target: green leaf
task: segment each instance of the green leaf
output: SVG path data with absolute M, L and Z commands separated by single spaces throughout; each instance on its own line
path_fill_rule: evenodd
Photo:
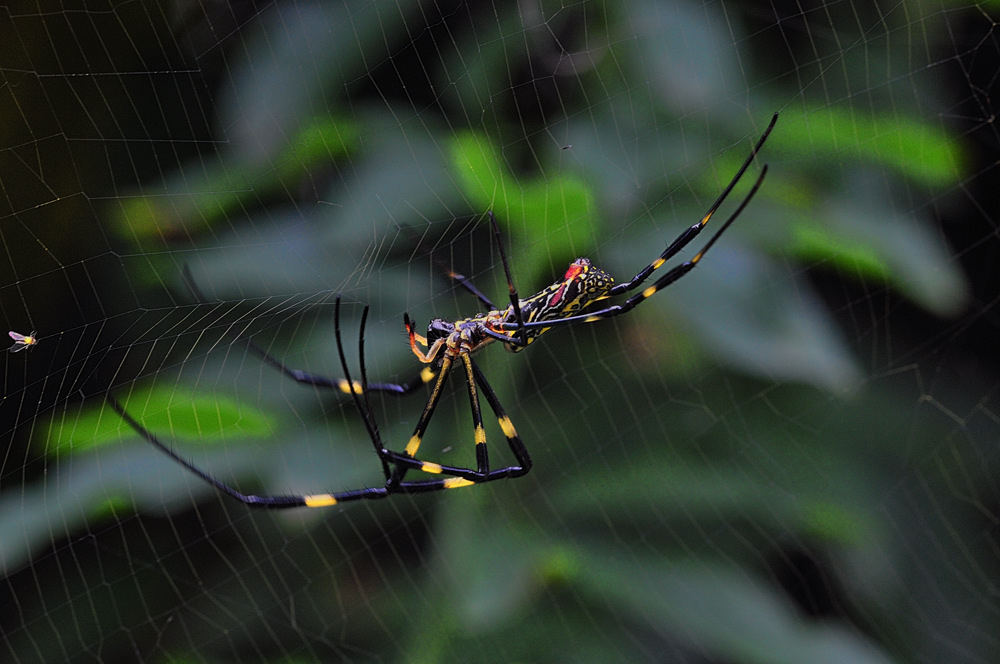
M 964 276 L 930 221 L 916 216 L 902 214 L 878 196 L 877 185 L 870 179 L 859 177 L 835 197 L 815 205 L 816 214 L 789 222 L 792 239 L 788 248 L 798 257 L 813 264 L 828 262 L 848 275 L 871 282 L 885 283 L 934 314 L 944 317 L 960 314 L 968 299 L 968 285 Z
M 824 500 L 818 500 L 804 505 L 804 522 L 810 534 L 827 542 L 834 542 L 860 544 L 872 538 L 866 536 L 865 529 L 857 515 L 831 502 Z
M 807 263 L 828 260 L 838 265 L 846 271 L 854 271 L 862 281 L 866 279 L 883 282 L 889 278 L 888 267 L 871 246 L 834 236 L 823 228 L 814 224 L 799 224 L 792 227 L 794 238 L 789 250 Z
M 898 111 L 873 115 L 855 108 L 828 107 L 812 109 L 798 115 L 792 110 L 783 113 L 780 122 L 780 138 L 770 148 L 793 154 L 817 164 L 828 164 L 849 159 L 864 159 L 890 167 L 902 175 L 929 186 L 943 188 L 957 184 L 963 172 L 965 159 L 958 144 L 941 127 L 916 120 Z
M 234 437 L 253 438 L 265 438 L 271 436 L 274 430 L 273 420 L 262 412 L 220 395 L 195 392 L 176 385 L 133 391 L 122 398 L 122 404 L 129 413 L 153 433 L 163 433 L 172 437 L 196 439 L 204 443 L 221 442 Z M 47 454 L 54 456 L 79 453 L 97 447 L 118 443 L 123 436 L 139 435 L 104 403 L 100 403 L 87 407 L 75 414 L 69 413 L 47 425 L 40 439 Z
M 502 156 L 485 135 L 466 132 L 455 136 L 450 145 L 450 157 L 463 191 L 477 210 L 493 210 L 501 225 L 515 232 L 521 232 L 531 239 L 524 252 L 518 253 L 517 262 L 530 267 L 530 278 L 538 280 L 543 274 L 551 274 L 553 258 L 564 259 L 586 254 L 593 243 L 593 226 L 596 215 L 594 194 L 583 180 L 565 174 L 521 180 L 516 179 L 504 170 Z
M 215 160 L 205 159 L 187 165 L 171 180 L 160 185 L 156 194 L 125 199 L 112 221 L 121 234 L 141 242 L 151 240 L 167 240 L 202 231 L 249 207 L 259 198 L 297 188 L 298 183 L 319 167 L 345 157 L 358 148 L 360 129 L 353 121 L 324 116 L 312 120 L 301 128 L 284 151 L 254 166 L 237 155 L 224 154 Z
M 358 149 L 360 144 L 360 127 L 353 121 L 324 116 L 312 120 L 299 131 L 286 151 L 276 160 L 275 173 L 278 181 L 293 184 L 313 169 L 324 164 L 332 163 L 349 155 Z
M 505 211 L 508 203 L 508 196 L 514 196 L 507 189 L 515 189 L 516 185 L 512 177 L 506 177 L 501 166 L 501 156 L 486 136 L 472 132 L 465 132 L 455 136 L 452 140 L 449 149 L 451 161 L 464 191 L 471 200 L 473 206 L 488 209 L 498 206 L 496 212 Z

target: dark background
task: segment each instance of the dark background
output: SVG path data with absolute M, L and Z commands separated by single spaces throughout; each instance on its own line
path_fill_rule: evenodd
M 996 662 L 998 489 L 996 135 L 992 97 L 998 57 L 992 8 L 938 3 L 491 3 L 489 10 L 456 2 L 206 3 L 7 5 L 0 12 L 1 306 L 8 329 L 39 336 L 37 348 L 4 356 L 0 482 L 0 635 L 9 661 L 377 661 Z M 776 111 L 782 115 L 760 158 L 771 169 L 759 195 L 693 274 L 623 318 L 549 333 L 517 356 L 492 347 L 477 356 L 534 457 L 536 468 L 523 479 L 438 494 L 283 513 L 256 512 L 219 496 L 141 440 L 102 404 L 109 392 L 202 467 L 249 491 L 308 494 L 379 484 L 379 468 L 351 403 L 281 378 L 236 340 L 246 335 L 293 366 L 339 376 L 332 301 L 344 293 L 346 352 L 356 368 L 360 305 L 371 304 L 365 354 L 372 379 L 403 380 L 417 371 L 400 319 L 469 316 L 479 305 L 443 276 L 456 268 L 501 303 L 507 287 L 484 211 L 496 211 L 522 296 L 550 283 L 580 254 L 627 279 L 708 208 Z M 467 399 L 455 379 L 433 421 L 421 456 L 450 465 L 472 462 Z M 382 435 L 403 448 L 426 397 L 373 399 Z M 180 276 L 186 266 L 207 296 L 199 304 Z M 495 464 L 505 460 L 499 430 L 488 429 Z

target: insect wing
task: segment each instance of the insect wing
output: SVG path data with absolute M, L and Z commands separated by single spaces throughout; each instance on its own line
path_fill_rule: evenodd
M 18 352 L 26 348 L 35 344 L 36 340 L 33 333 L 29 335 L 23 335 L 13 331 L 9 331 L 8 334 L 10 338 L 14 341 L 14 345 L 10 347 L 9 352 Z

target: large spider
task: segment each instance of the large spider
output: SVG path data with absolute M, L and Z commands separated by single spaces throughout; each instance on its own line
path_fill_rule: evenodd
M 335 379 L 290 368 L 248 339 L 240 340 L 259 357 L 299 383 L 317 387 L 338 389 L 350 395 L 364 422 L 385 477 L 384 485 L 345 491 L 303 495 L 247 495 L 193 465 L 130 415 L 118 401 L 109 396 L 107 401 L 136 432 L 181 465 L 222 492 L 250 506 L 270 508 L 321 507 L 354 500 L 382 498 L 397 493 L 414 493 L 457 488 L 504 478 L 522 476 L 532 468 L 531 458 L 495 393 L 473 358 L 473 353 L 496 341 L 512 352 L 519 352 L 552 327 L 594 322 L 625 313 L 690 272 L 740 214 L 758 190 L 768 170 L 765 164 L 752 188 L 734 212 L 694 257 L 673 267 L 648 286 L 619 303 L 591 309 L 593 304 L 637 290 L 649 276 L 690 243 L 711 219 L 749 167 L 777 121 L 776 113 L 741 167 L 704 216 L 675 239 L 655 260 L 638 272 L 632 279 L 616 285 L 613 277 L 584 258 L 573 260 L 561 280 L 522 300 L 514 286 L 498 226 L 492 212 L 487 213 L 496 238 L 508 286 L 510 305 L 499 309 L 463 276 L 452 272 L 448 275 L 478 298 L 489 311 L 456 321 L 432 319 L 425 337 L 417 333 L 408 313 L 403 316 L 412 351 L 426 367 L 415 380 L 404 383 L 368 383 L 364 359 L 364 336 L 368 307 L 363 310 L 359 335 L 360 381 L 352 381 L 345 356 L 340 327 L 340 297 L 335 306 L 335 337 L 345 378 Z M 472 412 L 477 468 L 455 467 L 417 459 L 418 450 L 451 371 L 459 363 L 463 369 Z M 431 391 L 415 429 L 402 452 L 390 450 L 382 440 L 369 403 L 369 392 L 408 394 L 433 381 Z M 485 397 L 499 424 L 517 464 L 497 469 L 490 468 L 479 393 Z M 441 477 L 406 480 L 411 469 Z M 188 282 L 198 299 L 204 299 L 188 275 Z

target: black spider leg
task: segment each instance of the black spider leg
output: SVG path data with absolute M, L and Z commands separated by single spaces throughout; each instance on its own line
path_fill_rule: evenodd
M 532 462 L 529 453 L 521 440 L 505 410 L 501 404 L 495 392 L 471 356 L 467 356 L 476 381 L 496 417 L 510 449 L 519 465 L 490 472 L 488 479 L 499 479 L 503 477 L 517 477 L 525 474 L 531 470 Z
M 449 268 L 445 262 L 434 256 L 432 260 L 439 270 L 444 274 L 452 281 L 463 288 L 474 297 L 489 310 L 494 310 L 496 307 L 490 298 L 477 288 L 468 277 Z
M 490 311 L 497 309 L 492 300 L 476 287 L 469 278 L 464 275 L 457 272 L 445 262 L 431 252 L 427 252 L 431 260 L 440 272 L 446 276 L 452 281 L 463 288 L 472 295 Z M 411 227 L 403 227 L 402 230 L 406 231 L 408 236 L 418 244 L 420 243 L 420 237 Z
M 393 490 L 395 485 L 400 485 L 408 469 L 419 468 L 429 472 L 433 472 L 433 468 L 427 464 L 416 460 L 415 458 L 430 421 L 440 400 L 445 385 L 452 366 L 452 359 L 446 354 L 442 359 L 437 375 L 437 379 L 403 453 L 389 453 L 396 464 L 392 476 L 387 483 L 388 487 Z
M 542 327 L 546 328 L 593 322 L 616 316 L 627 312 L 659 291 L 681 278 L 693 269 L 706 253 L 742 212 L 758 190 L 767 172 L 767 165 L 765 165 L 751 190 L 736 210 L 693 258 L 674 267 L 645 289 L 629 298 L 619 305 L 614 305 L 588 313 L 558 319 L 526 323 L 525 328 Z M 514 329 L 514 323 L 504 324 L 504 329 Z
M 163 453 L 202 480 L 223 493 L 249 506 L 269 508 L 288 508 L 306 506 L 307 496 L 260 496 L 249 494 L 245 494 L 207 473 L 179 454 L 129 414 L 125 408 L 112 395 L 106 394 L 105 401 L 133 430 Z
M 447 467 L 432 463 L 417 461 L 407 454 L 400 454 L 388 450 L 382 441 L 370 402 L 370 391 L 368 387 L 364 345 L 365 327 L 369 306 L 363 311 L 359 335 L 360 392 L 352 390 L 351 397 L 364 422 L 375 451 L 380 460 L 386 480 L 383 487 L 370 487 L 349 491 L 304 497 L 306 506 L 321 506 L 362 499 L 376 499 L 385 497 L 393 493 L 419 493 L 467 486 L 477 482 L 463 478 L 471 471 L 464 469 Z M 443 362 L 437 382 L 418 426 L 418 430 L 425 430 L 439 398 L 448 371 Z M 339 322 L 340 300 L 338 296 L 335 311 L 335 335 L 342 367 L 347 380 L 352 380 L 344 352 Z M 402 480 L 406 469 L 412 467 L 426 472 L 453 475 L 449 478 L 406 482 Z M 393 471 L 388 470 L 391 463 L 397 465 Z M 405 468 L 400 469 L 400 461 L 405 461 Z
M 276 357 L 266 351 L 249 337 L 238 336 L 236 340 L 264 362 L 298 383 L 326 389 L 335 389 L 347 394 L 353 389 L 359 390 L 361 386 L 343 378 L 333 378 L 290 367 Z M 402 396 L 410 394 L 433 379 L 434 375 L 429 368 L 425 368 L 419 375 L 403 383 L 372 383 L 367 386 L 369 390 Z M 210 302 L 195 281 L 188 265 L 183 267 L 183 276 L 186 286 L 198 302 L 204 304 Z
M 531 469 L 531 460 L 523 444 L 489 384 L 468 354 L 462 355 L 470 391 L 470 400 L 476 425 L 477 471 L 416 460 L 410 454 L 390 452 L 383 443 L 371 407 L 364 356 L 364 335 L 369 309 L 366 305 L 362 315 L 359 336 L 360 391 L 351 390 L 350 395 L 365 425 L 369 438 L 380 461 L 386 481 L 385 485 L 338 492 L 301 495 L 263 495 L 245 494 L 201 469 L 175 451 L 128 413 L 122 404 L 109 394 L 105 396 L 106 402 L 134 431 L 164 454 L 200 479 L 224 494 L 250 507 L 276 509 L 299 507 L 323 507 L 356 500 L 383 498 L 393 493 L 418 493 L 464 487 L 481 482 L 522 475 Z M 495 414 L 519 465 L 490 472 L 481 412 L 475 388 L 478 383 Z M 340 299 L 338 295 L 335 310 L 335 335 L 341 366 L 348 381 L 352 380 L 346 359 L 340 325 Z M 444 380 L 439 378 L 418 428 L 425 430 L 436 405 Z M 447 478 L 404 482 L 402 477 L 409 468 L 435 474 L 449 475 Z M 397 466 L 390 472 L 389 465 Z
M 444 356 L 439 377 L 403 454 L 395 454 L 396 468 L 390 483 L 401 483 L 409 469 L 416 469 L 436 473 L 445 472 L 445 466 L 422 461 L 415 458 L 439 399 L 446 379 L 453 363 L 450 357 Z M 475 435 L 477 463 L 477 475 L 482 476 L 489 472 L 489 465 L 480 405 L 473 378 L 471 359 L 468 354 L 462 354 L 465 369 Z M 465 476 L 471 471 L 461 468 L 447 467 L 450 471 Z
M 463 353 L 461 357 L 466 370 L 466 377 L 472 411 L 476 448 L 477 466 L 476 470 L 418 460 L 410 453 L 411 447 L 404 454 L 389 452 L 397 466 L 389 492 L 409 492 L 456 488 L 523 475 L 530 471 L 532 464 L 529 454 L 494 391 L 471 356 Z M 490 469 L 487 448 L 486 437 L 478 394 L 480 390 L 495 415 L 517 464 L 494 470 Z M 449 479 L 403 482 L 402 477 L 410 469 L 436 474 L 450 475 Z M 416 429 L 427 429 L 424 417 Z M 424 414 L 433 412 L 433 405 L 429 402 Z M 411 444 L 416 440 L 418 445 L 422 432 L 411 439 Z
M 370 308 L 367 304 L 363 309 L 359 329 L 359 339 L 358 343 L 359 357 L 359 368 L 361 376 L 360 393 L 363 397 L 363 401 L 357 390 L 351 390 L 350 393 L 355 406 L 362 418 L 377 456 L 378 456 L 386 482 L 390 480 L 391 475 L 388 456 L 388 451 L 382 442 L 376 421 L 372 413 L 367 374 L 364 342 L 367 319 Z M 340 322 L 341 297 L 338 295 L 335 302 L 334 323 L 335 339 L 342 370 L 348 383 L 354 385 L 344 351 Z
M 385 487 L 371 487 L 343 492 L 302 495 L 261 495 L 245 494 L 201 469 L 175 451 L 128 413 L 126 409 L 108 393 L 105 400 L 133 430 L 163 453 L 199 478 L 223 493 L 251 507 L 277 509 L 299 507 L 320 507 L 353 500 L 383 498 L 389 494 Z M 365 423 L 370 438 L 381 463 L 387 482 L 390 475 L 387 452 L 382 444 L 376 424 L 369 411 L 363 408 L 357 394 L 352 391 L 352 395 Z M 335 311 L 335 336 L 342 367 L 349 381 L 350 375 L 344 352 L 340 327 L 340 296 L 337 296 Z M 364 331 L 369 307 L 365 307 L 362 315 L 359 348 L 363 354 Z M 362 359 L 362 385 L 366 380 L 365 366 Z
M 518 332 L 517 337 L 518 345 L 522 347 L 527 345 L 527 335 L 520 305 L 518 293 L 514 285 L 509 264 L 504 247 L 501 233 L 495 217 L 492 211 L 488 211 L 488 216 L 494 232 L 505 275 L 507 282 L 512 311 L 515 318 L 516 326 Z M 508 339 L 505 343 L 510 343 Z
M 489 310 L 495 310 L 496 308 L 492 301 L 475 286 L 469 278 L 452 270 L 448 270 L 444 273 L 450 279 L 465 289 L 484 305 Z
M 753 161 L 774 127 L 779 116 L 776 112 L 760 138 L 738 171 L 702 218 L 684 232 L 669 245 L 659 257 L 640 271 L 629 281 L 618 284 L 611 289 L 609 296 L 619 295 L 633 290 L 646 280 L 651 274 L 679 252 L 697 236 L 724 202 L 745 173 Z

